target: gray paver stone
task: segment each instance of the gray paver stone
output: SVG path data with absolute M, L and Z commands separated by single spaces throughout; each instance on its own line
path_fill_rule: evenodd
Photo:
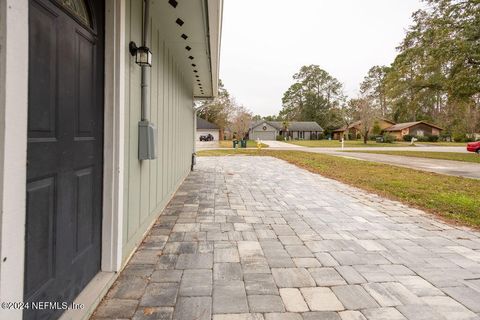
M 147 287 L 143 296 L 140 301 L 140 306 L 162 307 L 175 306 L 178 290 L 178 284 L 174 283 L 150 283 Z
M 98 307 L 96 311 L 95 316 L 99 318 L 122 318 L 126 317 L 129 318 L 133 316 L 138 304 L 138 300 L 114 299 L 110 299 Z
M 357 285 L 347 285 L 345 286 L 341 286 L 333 287 L 332 289 L 335 294 L 347 309 L 354 310 L 369 308 L 374 308 L 379 306 L 376 302 L 361 286 Z
M 342 304 L 334 294 L 331 289 L 323 287 L 315 287 L 311 288 L 301 288 L 300 290 L 306 301 L 311 311 L 336 311 L 345 310 Z
M 363 314 L 370 320 L 407 320 L 397 309 L 390 307 L 386 307 L 388 308 L 378 308 L 368 309 L 362 310 Z
M 306 269 L 302 268 L 273 268 L 272 271 L 273 276 L 278 287 L 285 288 L 298 287 L 296 288 L 307 287 L 311 287 L 315 286 L 315 281 L 311 276 Z
M 284 312 L 285 310 L 282 300 L 278 295 L 248 295 L 248 303 L 250 308 L 250 312 L 258 313 L 273 312 Z
M 205 253 L 203 254 L 181 254 L 178 258 L 175 268 L 178 269 L 213 269 L 213 255 L 209 253 Z
M 173 315 L 174 308 L 172 307 L 140 307 L 135 313 L 134 318 L 133 316 L 132 320 L 171 320 Z
M 202 320 L 211 320 L 212 305 L 212 301 L 211 297 L 180 297 L 175 309 L 174 319 L 179 320 L 189 319 Z
M 302 314 L 303 318 L 303 320 L 341 320 L 340 316 L 337 314 L 339 313 L 326 311 L 324 312 L 307 312 Z
M 213 314 L 222 313 L 244 313 L 249 312 L 247 301 L 246 294 L 243 281 L 227 281 L 221 282 L 219 281 L 215 283 L 213 294 Z
M 182 275 L 182 271 L 180 270 L 171 270 L 167 269 L 169 270 L 156 270 L 151 276 L 151 281 L 154 282 L 180 282 Z
M 190 270 L 185 270 L 181 281 L 180 286 L 179 294 L 182 296 L 210 296 L 212 292 L 212 271 L 207 269 L 194 269 Z
M 263 294 L 278 295 L 278 289 L 273 278 L 272 274 L 244 274 L 245 287 L 248 295 L 258 295 Z
M 241 280 L 242 278 L 242 271 L 240 263 L 215 263 L 214 265 L 213 274 L 214 280 Z
M 323 268 L 312 268 L 308 269 L 308 270 L 318 286 L 331 286 L 342 285 L 346 284 L 345 280 L 341 277 L 339 273 L 333 268 L 327 267 Z

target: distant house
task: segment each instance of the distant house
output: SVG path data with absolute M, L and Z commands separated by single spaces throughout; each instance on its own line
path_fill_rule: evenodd
M 200 141 L 200 136 L 205 135 L 211 134 L 214 138 L 214 141 L 218 141 L 220 136 L 220 130 L 218 126 L 206 120 L 199 117 L 197 117 L 196 128 L 196 141 Z
M 443 128 L 423 121 L 418 121 L 416 122 L 398 123 L 388 128 L 384 129 L 384 132 L 394 135 L 397 140 L 402 140 L 405 135 L 420 136 L 439 136 Z
M 389 120 L 383 119 L 379 119 L 374 122 L 380 129 L 382 134 L 387 133 L 393 135 L 396 140 L 403 140 L 403 136 L 407 135 L 418 136 L 439 136 L 443 128 L 437 126 L 423 121 L 400 123 L 397 124 Z M 348 126 L 337 129 L 333 131 L 333 138 L 338 140 L 348 135 L 353 136 L 354 139 L 358 138 L 361 133 L 361 121 L 357 121 Z
M 323 133 L 323 128 L 316 122 L 299 121 L 288 122 L 288 128 L 284 129 L 284 123 L 280 121 L 269 121 L 261 120 L 253 123 L 250 128 L 249 133 L 249 137 L 251 140 L 255 140 L 259 139 L 265 141 L 272 140 L 276 140 L 276 137 L 280 135 L 285 137 L 289 137 L 293 139 L 310 140 L 314 140 L 318 139 L 319 135 Z
M 335 140 L 339 140 L 349 135 L 353 137 L 355 139 L 359 136 L 361 135 L 361 125 L 362 127 L 361 121 L 357 121 L 347 126 L 340 128 L 332 131 L 334 141 Z M 377 125 L 381 131 L 396 124 L 395 123 L 395 122 L 385 119 L 381 118 L 376 120 L 374 125 Z

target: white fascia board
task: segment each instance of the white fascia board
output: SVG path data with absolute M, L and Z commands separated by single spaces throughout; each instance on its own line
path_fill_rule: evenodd
M 222 34 L 223 10 L 223 0 L 207 0 L 208 6 L 208 22 L 209 32 L 208 39 L 209 37 L 211 67 L 212 81 L 212 94 L 214 97 L 217 96 L 218 90 L 219 74 L 220 58 L 221 38 Z

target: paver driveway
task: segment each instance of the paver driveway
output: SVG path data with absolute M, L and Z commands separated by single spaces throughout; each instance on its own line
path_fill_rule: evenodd
M 96 312 L 95 319 L 204 319 L 225 320 L 398 319 L 480 319 L 480 233 L 452 227 L 435 220 L 419 211 L 308 172 L 280 160 L 266 157 L 219 157 L 199 159 L 196 171 L 190 174 Z

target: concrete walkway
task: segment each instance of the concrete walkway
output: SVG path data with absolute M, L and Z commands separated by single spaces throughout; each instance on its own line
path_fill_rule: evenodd
M 111 319 L 254 320 L 389 319 L 480 319 L 480 233 L 447 225 L 420 211 L 316 175 L 277 159 L 266 157 L 216 157 L 199 159 L 196 171 L 189 175 L 150 232 L 96 312 L 92 319 Z
M 304 147 L 289 143 L 281 141 L 261 141 L 264 143 L 268 145 L 270 149 L 271 148 L 276 149 L 276 148 L 289 149 L 303 149 Z
M 200 150 L 205 149 L 212 149 L 219 148 L 219 141 L 195 141 L 195 145 L 196 149 Z

